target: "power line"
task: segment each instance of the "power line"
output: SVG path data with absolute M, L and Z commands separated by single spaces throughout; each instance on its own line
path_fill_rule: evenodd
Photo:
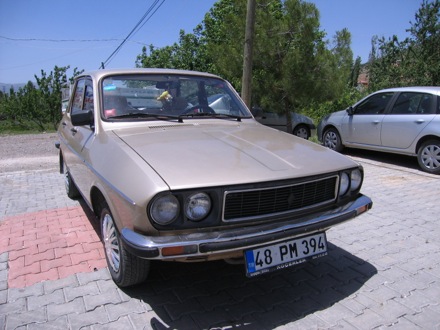
M 2 39 L 13 41 L 33 41 L 54 42 L 101 42 L 118 41 L 122 39 L 51 39 L 31 38 L 12 38 L 4 36 L 0 36 L 1 40 Z
M 102 61 L 100 68 L 104 69 L 106 64 L 107 65 L 116 55 L 121 49 L 123 45 L 127 42 L 129 38 L 140 30 L 151 18 L 156 12 L 163 4 L 166 0 L 162 0 L 158 6 L 158 4 L 160 0 L 155 0 L 135 26 L 121 43 L 103 63 Z

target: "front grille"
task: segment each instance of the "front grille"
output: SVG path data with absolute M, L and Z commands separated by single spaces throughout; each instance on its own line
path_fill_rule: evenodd
M 255 218 L 275 214 L 298 211 L 315 206 L 321 205 L 335 200 L 336 197 L 338 176 L 331 177 L 289 185 L 259 189 L 252 189 L 236 191 L 229 191 L 225 192 L 223 221 L 235 221 Z

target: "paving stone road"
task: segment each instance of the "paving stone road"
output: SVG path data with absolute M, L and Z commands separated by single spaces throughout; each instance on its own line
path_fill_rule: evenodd
M 72 201 L 65 196 L 62 176 L 56 173 L 56 167 L 45 170 L 0 173 L 0 329 L 322 329 L 440 329 L 440 214 L 438 210 L 440 191 L 440 177 L 420 172 L 411 160 L 373 154 L 351 153 L 351 157 L 363 164 L 366 174 L 363 192 L 374 200 L 373 210 L 355 220 L 333 228 L 328 233 L 330 254 L 301 267 L 250 279 L 246 278 L 243 266 L 216 262 L 194 264 L 154 263 L 146 284 L 122 291 L 112 281 L 105 265 L 103 250 L 94 226 L 93 218 L 80 201 Z

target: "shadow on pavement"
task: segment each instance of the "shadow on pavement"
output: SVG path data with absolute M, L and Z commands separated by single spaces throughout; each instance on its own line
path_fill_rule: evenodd
M 99 238 L 101 238 L 101 236 L 100 225 L 99 220 L 84 200 L 84 199 L 80 197 L 75 199 L 80 205 L 83 210 L 89 221 Z
M 123 290 L 127 295 L 146 302 L 166 324 L 164 328 L 158 320 L 153 319 L 151 326 L 156 329 L 168 328 L 181 329 L 194 328 L 195 324 L 201 329 L 224 328 L 269 329 L 298 320 L 317 311 L 325 309 L 353 294 L 378 271 L 374 266 L 329 242 L 329 255 L 298 267 L 253 278 L 246 278 L 244 265 L 231 265 L 221 261 L 197 263 L 154 262 L 148 279 L 145 284 Z
M 416 170 L 420 170 L 416 157 L 409 156 L 389 153 L 358 149 L 351 149 L 347 148 L 343 150 L 343 154 L 350 156 L 358 157 L 387 164 L 392 165 L 404 167 L 410 169 Z

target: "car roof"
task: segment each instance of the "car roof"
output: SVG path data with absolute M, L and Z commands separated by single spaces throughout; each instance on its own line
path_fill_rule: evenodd
M 161 68 L 125 68 L 127 69 L 120 68 L 122 69 L 105 69 L 86 72 L 82 73 L 77 77 L 91 76 L 96 79 L 100 79 L 106 76 L 112 75 L 137 74 L 167 74 L 171 75 L 173 74 L 186 75 L 201 76 L 209 78 L 214 78 L 223 79 L 215 75 L 204 72 L 193 71 L 187 70 L 169 69 Z
M 391 88 L 380 90 L 374 93 L 385 92 L 420 92 L 433 94 L 438 95 L 440 96 L 440 87 L 436 86 L 413 86 L 409 87 L 401 87 Z

